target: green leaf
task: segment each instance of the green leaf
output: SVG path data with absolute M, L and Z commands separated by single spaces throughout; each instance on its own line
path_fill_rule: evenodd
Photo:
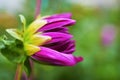
M 0 49 L 4 48 L 5 47 L 3 41 L 3 37 L 0 37 Z
M 0 49 L 4 48 L 5 46 L 3 42 L 1 40 L 0 42 Z
M 25 54 L 24 53 L 23 46 L 22 42 L 18 40 L 13 41 L 9 41 L 5 40 L 4 41 L 5 48 L 4 46 L 1 50 L 2 55 L 4 56 L 11 62 L 19 63 L 23 61 L 24 60 L 26 60 L 24 58 Z

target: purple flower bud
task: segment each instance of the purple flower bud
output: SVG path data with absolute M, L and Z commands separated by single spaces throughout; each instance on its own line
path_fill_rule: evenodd
M 71 17 L 71 13 L 65 13 L 61 14 L 57 14 L 47 17 L 44 18 L 44 20 L 47 20 L 47 24 L 46 24 L 37 31 L 38 32 L 42 32 L 42 35 L 45 36 L 50 36 L 51 38 L 51 40 L 40 46 L 39 45 L 40 51 L 37 52 L 31 56 L 34 59 L 38 61 L 43 64 L 46 64 L 60 66 L 73 66 L 79 62 L 83 60 L 83 58 L 81 57 L 76 57 L 72 54 L 75 50 L 75 41 L 73 40 L 72 39 L 73 36 L 68 32 L 68 27 L 66 26 L 70 26 L 74 24 L 75 24 L 75 20 L 70 19 Z

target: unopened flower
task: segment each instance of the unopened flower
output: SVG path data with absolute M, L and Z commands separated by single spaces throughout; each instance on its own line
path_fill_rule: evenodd
M 70 26 L 74 24 L 75 24 L 75 20 L 69 19 L 71 18 L 71 14 L 69 13 L 66 13 L 62 14 L 55 14 L 55 15 L 38 18 L 27 27 L 25 27 L 26 22 L 23 16 L 21 16 L 21 20 L 24 25 L 24 29 L 22 33 L 15 29 L 8 29 L 7 32 L 11 34 L 11 35 L 17 39 L 22 41 L 24 46 L 24 51 L 25 49 L 26 55 L 27 55 L 43 64 L 55 65 L 60 66 L 72 66 L 83 60 L 83 58 L 81 57 L 76 57 L 72 54 L 75 50 L 75 41 L 73 40 L 72 39 L 73 36 L 68 32 L 68 27 L 66 26 Z

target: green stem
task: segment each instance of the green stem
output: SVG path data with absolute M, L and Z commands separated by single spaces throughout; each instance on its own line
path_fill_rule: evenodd
M 29 80 L 34 80 L 34 65 L 33 61 L 29 58 L 30 65 L 31 71 L 30 75 L 28 79 Z
M 16 72 L 14 80 L 21 80 L 22 70 L 23 64 L 21 63 L 20 62 L 17 66 Z

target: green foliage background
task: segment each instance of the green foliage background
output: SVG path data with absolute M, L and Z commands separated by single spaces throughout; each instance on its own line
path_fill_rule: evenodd
M 120 8 L 102 8 L 96 7 L 92 8 L 88 7 L 84 7 L 79 5 L 67 3 L 65 0 L 42 0 L 41 14 L 44 15 L 48 15 L 58 13 L 71 12 L 73 15 L 73 19 L 77 20 L 76 21 L 76 24 L 72 27 L 70 27 L 70 31 L 74 36 L 75 41 L 76 39 L 76 51 L 74 54 L 77 56 L 83 56 L 84 60 L 83 62 L 77 64 L 76 66 L 72 67 L 60 67 L 48 66 L 36 63 L 33 65 L 35 65 L 34 72 L 36 80 L 120 80 L 120 35 L 119 37 L 120 29 Z M 23 3 L 24 8 L 23 11 L 19 11 L 14 15 L 15 19 L 14 18 L 10 19 L 14 21 L 11 26 L 8 26 L 9 22 L 1 23 L 0 24 L 0 33 L 1 35 L 6 32 L 3 30 L 7 27 L 21 27 L 19 19 L 18 14 L 23 14 L 27 19 L 27 24 L 28 24 L 34 20 L 35 2 L 35 0 L 26 0 L 24 4 Z M 2 56 L 0 52 L 0 80 L 13 80 L 15 72 L 16 66 L 16 64 L 14 64 L 10 63 L 4 56 Z M 100 33 L 101 35 L 101 28 L 106 24 L 114 24 L 117 31 L 117 34 L 115 39 L 113 43 L 109 46 L 107 47 L 103 46 L 101 42 L 101 38 Z M 2 11 L 1 11 L 1 13 L 7 13 Z

